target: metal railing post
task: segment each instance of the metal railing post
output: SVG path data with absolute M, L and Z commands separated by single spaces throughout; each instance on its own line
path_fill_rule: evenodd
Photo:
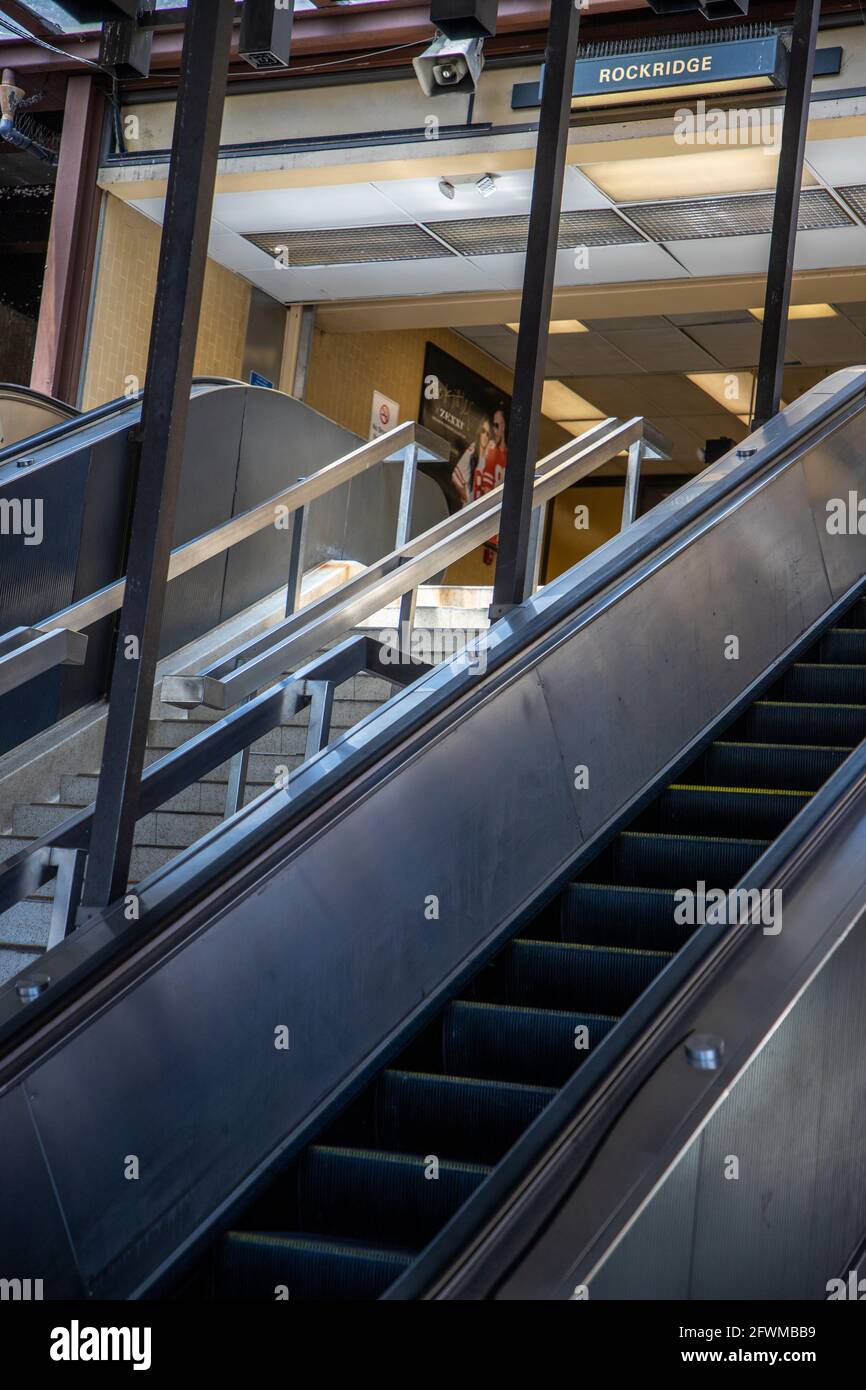
M 637 515 L 639 490 L 642 464 L 645 450 L 644 440 L 640 439 L 631 445 L 628 452 L 628 460 L 626 473 L 621 530 L 633 523 Z
M 402 549 L 410 539 L 417 477 L 418 445 L 414 441 L 404 450 L 404 457 L 400 496 L 398 508 L 395 549 Z M 398 621 L 398 644 L 401 649 L 410 642 L 414 624 L 417 601 L 417 587 L 414 587 L 401 597 Z

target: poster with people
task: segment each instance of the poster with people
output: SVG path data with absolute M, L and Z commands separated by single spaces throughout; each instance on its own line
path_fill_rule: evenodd
M 418 422 L 450 442 L 451 450 L 447 464 L 425 464 L 421 468 L 438 482 L 447 500 L 449 512 L 453 513 L 502 484 L 507 464 L 510 398 L 491 383 L 433 344 L 426 344 L 423 388 Z M 484 563 L 491 565 L 495 557 L 497 537 L 492 537 L 484 549 Z

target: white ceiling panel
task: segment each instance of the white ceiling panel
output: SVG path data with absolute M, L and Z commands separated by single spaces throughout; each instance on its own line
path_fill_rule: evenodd
M 612 202 L 583 172 L 572 165 L 567 165 L 565 173 L 562 206 L 563 211 L 569 211 L 612 206 Z
M 458 257 L 397 263 L 378 263 L 344 266 L 329 266 L 306 271 L 307 277 L 313 277 L 317 288 L 314 298 L 357 299 L 372 297 L 389 297 L 489 290 L 491 286 L 472 263 Z
M 856 225 L 847 227 L 823 230 L 804 231 L 798 234 L 794 268 L 800 270 L 842 266 L 859 267 L 866 264 L 866 228 Z
M 854 138 L 808 141 L 806 148 L 806 159 L 816 173 L 828 184 L 838 186 L 862 182 L 866 168 L 866 135 Z
M 570 250 L 560 251 L 557 256 L 556 285 L 573 285 L 603 283 L 615 283 L 634 280 L 649 280 L 682 278 L 688 273 L 660 247 L 650 243 L 636 243 L 627 245 L 588 247 L 588 267 L 575 267 L 575 253 Z
M 262 190 L 237 193 L 217 193 L 214 202 L 214 216 L 225 225 L 240 233 L 247 233 L 377 225 L 410 221 L 369 182 L 321 187 Z
M 746 236 L 710 238 L 678 241 L 669 248 L 689 274 L 698 277 L 717 277 L 720 273 L 737 274 L 766 273 L 769 255 L 770 237 L 766 235 L 744 235 Z

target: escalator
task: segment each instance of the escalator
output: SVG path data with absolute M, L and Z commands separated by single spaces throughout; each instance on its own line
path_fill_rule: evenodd
M 816 1297 L 866 1231 L 863 1139 L 851 1123 L 866 1093 L 866 1035 L 860 986 L 866 978 L 866 532 L 828 527 L 829 510 L 862 490 L 866 371 L 831 376 L 707 471 L 489 629 L 481 665 L 457 658 L 431 670 L 136 886 L 138 918 L 127 920 L 123 900 L 88 920 L 44 957 L 44 978 L 0 986 L 0 1186 L 15 1197 L 0 1208 L 0 1265 L 45 1280 L 46 1298 L 369 1299 L 559 1297 L 614 1270 L 613 1254 L 648 1220 L 650 1253 L 683 1248 L 675 1296 L 704 1297 L 693 1244 L 705 1228 L 716 1287 L 756 1296 Z M 722 1153 L 749 1153 L 760 1199 L 781 1189 L 796 1154 L 796 1199 L 775 1223 L 725 1209 L 726 1191 L 699 1170 L 713 1125 L 723 1125 Z M 223 406 L 232 406 L 239 435 L 256 418 L 256 447 L 289 406 L 230 387 L 204 396 L 194 417 L 197 445 L 220 432 Z M 245 707 L 214 721 L 168 759 L 170 796 L 201 776 L 202 748 L 227 740 Z M 822 1099 L 813 1150 L 799 1149 L 805 1091 Z M 753 915 L 778 888 L 784 895 L 784 930 Z M 34 852 L 82 852 L 71 829 Z M 744 891 L 759 901 L 728 921 L 731 897 Z M 679 1173 L 676 1205 L 658 1198 Z M 123 1171 L 130 1154 L 140 1167 L 133 1185 Z M 230 481 L 248 454 L 233 449 Z
M 198 1289 L 219 1298 L 273 1298 L 280 1287 L 295 1301 L 372 1299 L 383 1295 L 472 1194 L 595 1046 L 607 1035 L 694 931 L 694 922 L 677 925 L 677 889 L 731 890 L 866 735 L 866 600 L 860 599 L 670 785 L 445 1007 L 432 1024 L 384 1069 L 347 1113 L 322 1133 L 214 1251 Z

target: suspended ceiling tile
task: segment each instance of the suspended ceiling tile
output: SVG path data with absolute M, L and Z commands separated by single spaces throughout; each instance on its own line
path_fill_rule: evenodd
M 691 276 L 716 278 L 723 275 L 766 274 L 769 259 L 770 237 L 766 236 L 739 236 L 735 238 L 713 238 L 679 241 L 670 244 L 670 251 Z
M 717 361 L 704 348 L 673 326 L 662 326 L 656 329 L 640 330 L 625 328 L 604 334 L 607 340 L 646 371 L 653 372 L 661 362 L 671 371 L 697 371 L 718 366 Z
M 856 183 L 863 178 L 866 167 L 866 135 L 852 138 L 809 141 L 806 146 L 806 161 L 824 181 L 833 186 Z
M 660 413 L 668 417 L 699 416 L 706 413 L 707 398 L 705 393 L 683 376 L 659 373 L 616 378 L 583 376 L 567 379 L 566 384 L 579 394 L 591 399 L 599 409 L 612 415 L 621 415 L 625 412 L 652 417 Z
M 757 363 L 760 353 L 761 325 L 753 318 L 749 324 L 734 323 L 707 325 L 694 325 L 688 330 L 691 337 L 723 367 L 737 368 L 750 367 Z
M 217 193 L 214 200 L 214 217 L 241 234 L 272 231 L 302 231 L 323 228 L 350 227 L 393 224 L 409 219 L 397 209 L 369 182 L 331 186 L 283 189 L 257 190 L 239 193 Z
M 646 330 L 659 329 L 665 327 L 667 320 L 660 316 L 620 316 L 615 318 L 596 318 L 582 320 L 588 329 L 603 334 L 619 331 L 624 329 L 635 330 Z
M 526 248 L 529 223 L 528 216 L 497 215 L 490 216 L 431 221 L 425 224 L 429 231 L 439 237 L 460 254 L 477 257 L 486 255 L 522 253 Z M 575 248 L 594 249 L 598 247 L 629 244 L 642 241 L 641 236 L 611 208 L 597 208 L 562 213 L 560 220 L 559 245 L 561 249 Z
M 628 375 L 641 372 L 640 366 L 634 363 L 612 344 L 596 334 L 587 333 L 567 336 L 558 336 L 550 340 L 548 363 L 554 373 L 572 376 L 583 374 L 589 376 L 619 374 Z
M 747 310 L 732 310 L 716 309 L 690 313 L 680 313 L 667 315 L 667 320 L 674 325 L 687 328 L 697 325 L 706 325 L 720 323 L 742 323 L 753 324 L 754 320 Z
M 410 262 L 331 266 L 323 267 L 312 272 L 321 295 L 329 298 L 349 300 L 376 297 L 388 298 L 409 295 L 432 295 L 464 291 L 484 292 L 492 286 L 472 263 L 456 256 L 443 260 L 419 260 Z
M 590 208 L 607 207 L 611 206 L 611 200 L 576 166 L 566 165 L 562 204 L 563 211 Z
M 516 339 L 515 335 L 505 325 L 495 325 L 479 326 L 460 328 L 461 335 L 479 344 L 485 344 L 491 340 L 507 341 Z
M 860 301 L 856 302 L 850 302 L 840 303 L 835 306 L 850 319 L 856 322 L 866 319 L 866 301 Z
M 211 236 L 209 253 L 214 260 L 253 283 L 280 303 L 311 302 L 325 298 L 312 274 L 295 268 L 276 267 L 273 259 L 235 233 L 218 233 Z
M 632 245 L 613 247 L 592 247 L 588 249 L 587 265 L 576 259 L 573 251 L 560 251 L 557 256 L 556 269 L 556 285 L 573 285 L 618 283 L 636 280 L 662 280 L 686 277 L 687 271 L 660 247 L 646 242 Z
M 815 269 L 841 266 L 848 267 L 862 267 L 866 262 L 866 227 L 851 226 L 830 230 L 800 232 L 798 236 L 794 265 L 796 269 Z
M 586 175 L 616 202 L 633 202 L 646 199 L 675 199 L 769 191 L 776 187 L 778 152 L 772 144 L 716 148 L 683 146 L 683 152 L 675 155 L 611 161 L 584 162 L 582 168 Z M 807 169 L 804 174 L 804 185 L 815 184 L 814 176 Z
M 298 268 L 440 259 L 454 254 L 414 223 L 385 226 L 326 229 L 311 231 L 278 230 L 266 233 L 247 233 L 244 238 L 273 258 L 284 256 L 287 265 Z
M 848 184 L 838 187 L 837 191 L 843 199 L 846 205 L 851 208 L 862 221 L 866 221 L 866 184 L 861 183 L 853 184 Z
M 627 210 L 629 217 L 653 240 L 669 244 L 701 238 L 710 238 L 768 234 L 772 231 L 775 194 L 757 195 L 696 199 L 631 205 Z M 798 225 L 801 230 L 826 229 L 850 225 L 851 217 L 823 188 L 803 191 L 800 202 Z
M 688 422 L 675 417 L 653 416 L 650 421 L 670 440 L 673 461 L 683 461 L 688 460 L 697 466 L 700 461 L 698 457 L 698 450 L 703 441 L 699 441 L 695 432 L 688 428 Z
M 823 364 L 845 365 L 866 364 L 866 335 L 845 318 L 839 316 L 834 318 L 789 321 L 787 333 L 787 355 L 796 358 L 804 364 L 818 365 Z

